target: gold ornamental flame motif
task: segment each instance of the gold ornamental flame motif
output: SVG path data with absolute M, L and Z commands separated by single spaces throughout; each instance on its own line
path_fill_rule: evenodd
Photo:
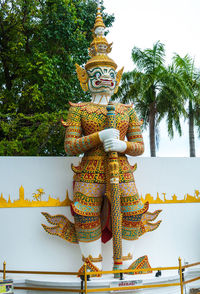
M 88 76 L 86 71 L 84 70 L 86 69 L 84 69 L 77 64 L 75 64 L 76 68 L 77 75 L 80 82 L 80 84 L 83 90 L 86 91 L 88 90 L 88 83 L 87 85 L 88 80 Z
M 111 180 L 113 178 L 118 178 L 119 176 L 119 164 L 117 159 L 116 159 L 111 162 L 109 162 L 109 172 Z

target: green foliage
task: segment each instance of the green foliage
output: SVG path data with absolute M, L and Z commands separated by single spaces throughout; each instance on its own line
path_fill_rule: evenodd
M 184 86 L 185 91 L 183 93 L 184 99 L 190 101 L 192 109 L 191 111 L 193 112 L 194 116 L 194 120 L 196 125 L 199 125 L 200 121 L 200 70 L 195 67 L 194 60 L 188 55 L 187 55 L 183 57 L 179 56 L 181 55 L 175 54 L 173 58 L 173 62 L 174 70 L 177 74 L 178 75 L 180 80 Z M 189 107 L 186 114 L 188 118 L 189 116 Z
M 92 38 L 91 30 L 94 24 L 96 12 L 96 2 L 91 0 L 2 0 L 0 4 L 0 114 L 1 118 L 0 129 L 0 155 L 64 155 L 63 144 L 63 130 L 60 124 L 61 116 L 66 117 L 69 100 L 75 102 L 88 100 L 88 95 L 83 93 L 76 76 L 74 63 L 83 64 L 88 60 L 88 48 Z M 107 28 L 112 24 L 114 17 L 103 13 L 104 19 Z
M 23 113 L 6 115 L 0 115 L 0 129 L 3 134 L 3 138 L 0 142 L 0 156 L 17 156 L 21 155 L 26 156 L 44 155 L 48 156 L 53 155 L 64 155 L 63 148 L 64 128 L 61 126 L 60 117 L 66 118 L 67 111 L 63 112 L 60 111 L 55 113 L 46 113 L 30 115 L 24 115 Z

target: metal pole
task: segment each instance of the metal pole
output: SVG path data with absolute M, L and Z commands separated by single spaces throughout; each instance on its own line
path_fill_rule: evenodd
M 182 271 L 182 264 L 180 256 L 178 260 L 179 260 L 179 270 L 180 280 L 181 294 L 183 294 L 183 286 Z
M 3 265 L 3 280 L 7 279 L 6 278 L 6 262 L 4 260 Z
M 83 285 L 84 281 L 82 279 L 81 281 L 81 290 L 83 290 Z M 80 292 L 80 294 L 84 293 L 82 292 Z
M 84 274 L 85 288 L 85 293 L 87 294 L 88 293 L 87 290 L 87 265 L 88 264 L 84 263 Z
M 113 242 L 113 257 L 114 263 L 113 270 L 120 270 L 122 267 L 122 226 L 121 221 L 122 223 L 121 210 L 120 200 L 119 181 L 119 173 L 118 152 L 108 152 L 108 172 L 109 178 L 108 176 L 109 183 L 108 181 L 110 195 L 111 205 L 112 228 Z M 115 105 L 110 101 L 107 107 L 107 128 L 116 128 Z M 114 274 L 114 278 L 118 278 L 121 276 L 118 274 Z

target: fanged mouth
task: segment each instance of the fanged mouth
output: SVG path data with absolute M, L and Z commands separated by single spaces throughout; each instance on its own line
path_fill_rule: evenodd
M 114 84 L 112 80 L 104 79 L 102 79 L 95 82 L 96 87 L 97 86 L 102 85 L 110 86 L 113 87 Z

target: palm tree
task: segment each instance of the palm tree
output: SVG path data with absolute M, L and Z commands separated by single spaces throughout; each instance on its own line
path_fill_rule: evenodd
M 196 125 L 200 128 L 200 71 L 197 70 L 194 65 L 194 60 L 188 55 L 187 55 L 183 58 L 179 56 L 181 55 L 175 54 L 173 58 L 174 67 L 175 71 L 178 75 L 187 90 L 188 91 L 184 94 L 185 98 L 188 102 L 188 106 L 187 117 L 189 121 L 189 141 L 190 157 L 194 157 L 196 156 L 195 151 L 195 141 L 194 126 Z
M 173 138 L 173 125 L 181 135 L 180 114 L 184 111 L 182 97 L 180 96 L 181 86 L 172 67 L 165 68 L 165 50 L 164 45 L 158 41 L 154 44 L 152 49 L 146 49 L 143 51 L 136 47 L 133 48 L 132 53 L 132 59 L 136 66 L 136 67 L 133 71 L 125 73 L 122 78 L 122 83 L 118 95 L 124 103 L 130 102 L 134 102 L 135 108 L 143 119 L 144 124 L 143 125 L 145 129 L 149 124 L 150 153 L 152 157 L 156 157 L 156 143 L 158 146 L 158 126 L 161 119 L 167 114 L 168 128 L 169 133 Z

